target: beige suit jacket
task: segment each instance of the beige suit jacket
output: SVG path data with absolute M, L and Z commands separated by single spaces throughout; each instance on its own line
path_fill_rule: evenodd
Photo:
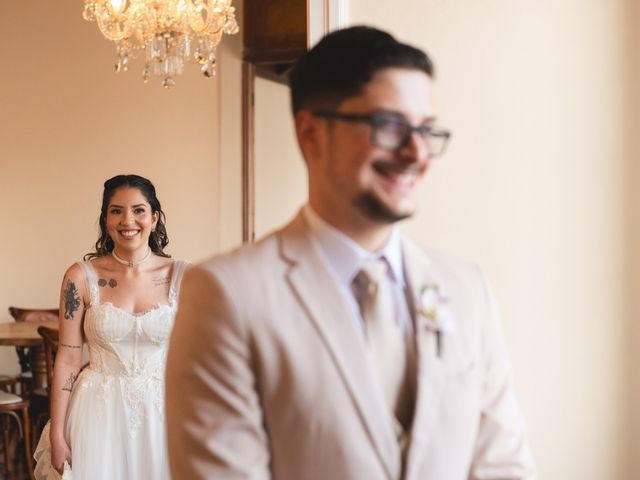
M 190 269 L 184 281 L 167 363 L 166 408 L 170 465 L 173 479 L 380 480 L 414 480 L 523 479 L 532 476 L 532 461 L 525 440 L 523 421 L 509 387 L 509 369 L 495 305 L 479 270 L 426 251 L 403 238 L 403 252 L 407 279 L 416 300 L 422 286 L 435 283 L 447 294 L 456 330 L 442 334 L 441 356 L 437 355 L 434 331 L 416 319 L 417 383 L 414 418 L 404 467 L 387 409 L 366 359 L 364 339 L 349 305 L 331 275 L 300 213 L 288 226 L 258 242 Z

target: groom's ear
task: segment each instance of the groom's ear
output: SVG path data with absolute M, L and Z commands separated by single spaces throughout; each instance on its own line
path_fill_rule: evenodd
M 301 110 L 294 115 L 295 131 L 297 140 L 304 157 L 307 162 L 315 160 L 317 157 L 322 155 L 324 143 L 326 136 L 326 122 L 319 118 L 309 111 Z

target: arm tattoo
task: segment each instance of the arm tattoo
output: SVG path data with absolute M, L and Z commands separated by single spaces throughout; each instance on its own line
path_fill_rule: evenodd
M 62 388 L 63 391 L 66 391 L 71 392 L 77 378 L 77 374 L 75 374 L 72 372 L 69 377 L 66 381 L 64 386 Z
M 108 283 L 107 281 L 108 280 L 101 278 L 98 280 L 98 284 L 100 287 L 104 287 L 108 284 L 110 286 L 108 287 L 115 288 L 117 285 L 117 281 L 114 279 L 109 279 Z
M 65 288 L 64 293 L 64 306 L 65 310 L 64 314 L 64 318 L 68 320 L 72 319 L 74 314 L 79 308 L 81 302 L 79 296 L 78 291 L 74 283 L 69 279 Z
M 82 345 L 73 345 L 62 343 L 60 343 L 60 346 L 74 349 L 78 349 L 82 347 Z
M 158 277 L 152 278 L 152 283 L 153 281 L 154 286 L 160 286 L 169 284 L 171 280 L 170 281 L 170 277 L 166 276 L 168 277 Z

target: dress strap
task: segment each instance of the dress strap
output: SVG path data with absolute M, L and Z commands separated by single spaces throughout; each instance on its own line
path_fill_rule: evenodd
M 169 295 L 169 304 L 176 306 L 179 295 L 182 278 L 186 267 L 188 264 L 188 262 L 180 260 L 174 261 Z
M 77 262 L 85 273 L 87 289 L 89 293 L 90 306 L 94 304 L 99 303 L 99 290 L 96 277 L 95 272 L 89 260 L 81 262 Z

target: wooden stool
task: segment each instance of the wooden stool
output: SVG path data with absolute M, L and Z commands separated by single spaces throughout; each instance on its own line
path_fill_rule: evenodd
M 13 417 L 17 420 L 18 428 L 24 441 L 24 447 L 26 459 L 26 465 L 30 480 L 34 479 L 33 472 L 34 468 L 33 463 L 31 443 L 30 435 L 31 431 L 29 416 L 29 402 L 16 395 L 0 390 L 0 416 L 2 417 L 3 445 L 5 462 L 5 466 L 8 475 L 10 470 L 11 460 L 9 454 L 10 441 L 9 416 Z M 18 414 L 21 413 L 21 419 Z

